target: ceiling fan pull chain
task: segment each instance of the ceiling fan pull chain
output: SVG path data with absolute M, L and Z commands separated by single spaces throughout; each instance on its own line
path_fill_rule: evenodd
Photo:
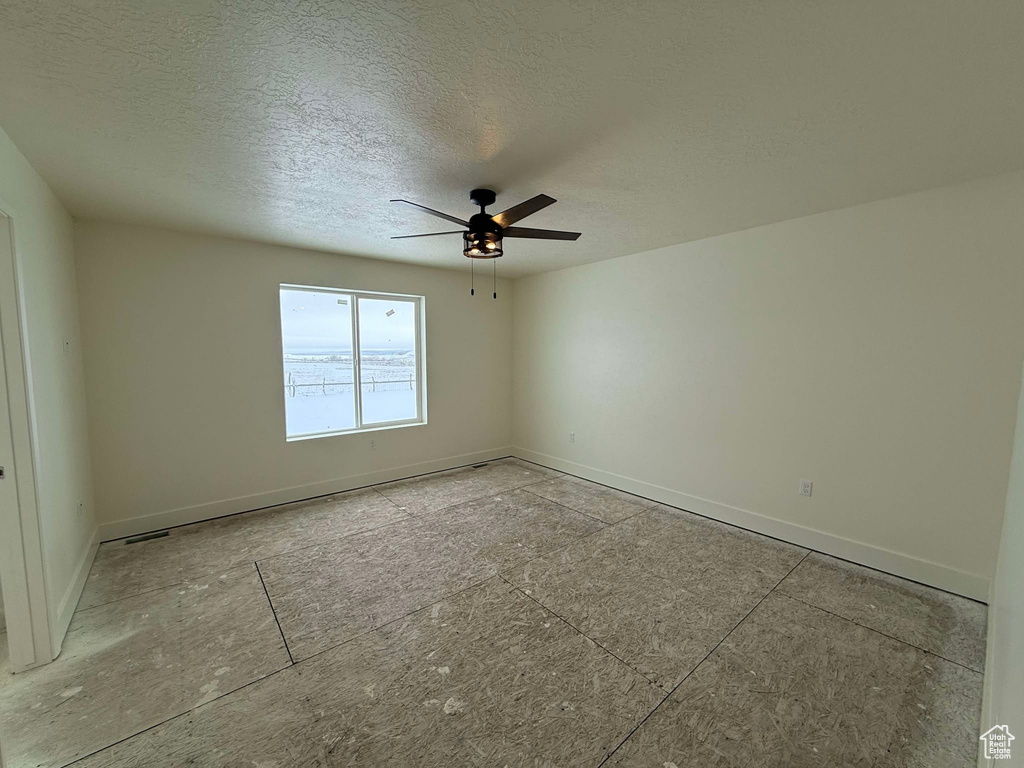
M 492 259 L 492 280 L 493 298 L 495 299 L 497 298 L 496 289 L 496 259 Z
M 475 295 L 474 272 L 474 261 L 475 260 L 471 259 L 471 296 Z

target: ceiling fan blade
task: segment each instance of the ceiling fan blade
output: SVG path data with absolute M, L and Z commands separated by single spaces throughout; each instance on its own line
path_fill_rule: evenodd
M 581 233 L 573 232 L 541 229 L 518 227 L 508 227 L 503 229 L 503 237 L 510 237 L 559 240 L 576 241 L 581 235 Z
M 459 231 L 454 231 L 430 233 L 408 235 L 402 236 L 393 236 L 389 239 L 403 239 L 425 237 L 441 235 L 458 234 L 462 234 L 464 230 L 457 230 Z
M 504 228 L 556 202 L 554 198 L 544 194 L 539 194 L 492 217 L 494 221 Z
M 416 208 L 430 214 L 457 224 L 468 226 L 468 222 L 453 216 L 444 213 L 410 201 L 402 199 L 392 199 L 391 202 L 399 202 Z

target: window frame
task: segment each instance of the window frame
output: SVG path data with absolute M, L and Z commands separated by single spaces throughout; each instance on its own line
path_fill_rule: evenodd
M 281 283 L 278 287 L 279 332 L 281 348 L 281 373 L 285 368 L 285 357 L 284 324 L 281 315 L 281 293 L 285 290 L 315 293 L 330 293 L 352 297 L 349 306 L 352 334 L 352 340 L 355 428 L 288 435 L 287 423 L 287 386 L 282 375 L 281 379 L 285 413 L 285 436 L 287 443 L 336 436 L 423 425 L 427 425 L 427 410 L 425 344 L 425 297 L 420 295 L 361 290 L 349 290 L 340 288 L 287 283 Z M 416 418 L 363 424 L 361 365 L 362 350 L 359 332 L 359 300 L 361 299 L 391 299 L 413 303 L 415 323 L 414 330 L 414 348 L 416 387 Z

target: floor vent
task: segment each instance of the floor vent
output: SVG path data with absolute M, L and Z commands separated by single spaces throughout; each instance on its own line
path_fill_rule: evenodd
M 477 464 L 472 465 L 472 468 L 477 469 L 477 468 L 481 468 L 487 466 L 488 464 L 486 461 L 485 463 Z
M 158 538 L 169 536 L 169 531 L 165 530 L 162 531 L 145 534 L 126 539 L 125 544 L 132 544 Z

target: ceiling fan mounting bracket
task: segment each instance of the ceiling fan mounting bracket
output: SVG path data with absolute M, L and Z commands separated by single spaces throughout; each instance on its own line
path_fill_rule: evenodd
M 472 203 L 478 206 L 483 210 L 487 206 L 494 204 L 496 200 L 496 195 L 495 191 L 488 189 L 473 189 L 470 193 L 470 199 Z

